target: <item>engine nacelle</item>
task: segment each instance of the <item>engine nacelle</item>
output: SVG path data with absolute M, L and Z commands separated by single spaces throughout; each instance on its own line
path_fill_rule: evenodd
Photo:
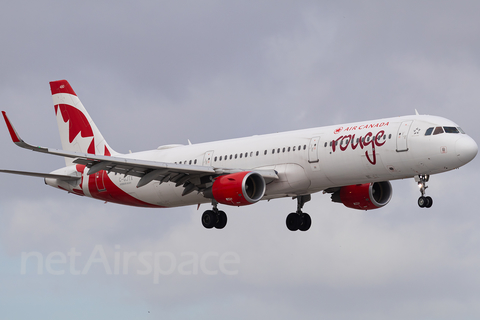
M 389 181 L 383 181 L 385 182 L 365 183 L 367 184 L 345 186 L 340 188 L 341 189 L 332 194 L 331 198 L 333 202 L 339 202 L 350 208 L 362 210 L 369 210 L 383 207 L 390 202 L 392 195 L 392 187 Z
M 266 189 L 266 185 L 265 181 L 261 175 L 255 172 L 250 172 L 246 171 L 246 172 L 233 173 L 216 178 L 214 182 L 211 190 L 213 198 L 218 202 L 223 204 L 235 206 L 240 206 L 252 204 L 258 202 L 263 196 Z

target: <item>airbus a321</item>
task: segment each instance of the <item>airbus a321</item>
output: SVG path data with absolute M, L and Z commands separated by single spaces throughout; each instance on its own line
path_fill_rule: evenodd
M 61 80 L 50 82 L 51 92 L 63 150 L 33 146 L 22 140 L 4 111 L 3 116 L 12 139 L 17 146 L 38 152 L 64 157 L 67 166 L 49 173 L 4 170 L 0 172 L 42 177 L 47 185 L 78 195 L 130 206 L 161 208 L 212 203 L 212 209 L 204 212 L 200 220 L 204 227 L 221 229 L 226 226 L 227 216 L 224 211 L 218 209 L 218 205 L 235 206 L 250 205 L 262 200 L 290 197 L 297 200 L 297 210 L 287 215 L 286 224 L 289 230 L 308 231 L 312 222 L 310 215 L 302 211 L 304 204 L 311 199 L 311 194 L 322 191 L 331 194 L 331 200 L 353 209 L 366 210 L 380 208 L 388 204 L 392 196 L 391 180 L 413 178 L 418 184 L 421 195 L 417 204 L 422 208 L 430 208 L 434 202 L 425 192 L 429 176 L 459 168 L 474 159 L 478 150 L 477 143 L 455 123 L 445 118 L 420 114 L 278 133 L 205 143 L 182 145 L 175 144 L 161 146 L 154 150 L 123 154 L 114 151 L 106 141 L 68 82 Z

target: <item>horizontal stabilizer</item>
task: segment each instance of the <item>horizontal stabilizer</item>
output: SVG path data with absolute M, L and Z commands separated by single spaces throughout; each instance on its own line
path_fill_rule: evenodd
M 23 171 L 5 170 L 0 170 L 0 172 L 13 174 L 29 176 L 45 178 L 49 178 L 56 179 L 64 181 L 71 181 L 76 180 L 81 178 L 81 176 L 71 176 L 67 175 L 51 174 L 46 173 L 30 172 Z

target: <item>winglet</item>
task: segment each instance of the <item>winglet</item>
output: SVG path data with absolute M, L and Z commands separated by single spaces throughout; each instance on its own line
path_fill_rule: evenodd
M 2 111 L 3 116 L 10 134 L 13 142 L 16 144 L 23 142 L 23 141 L 20 137 L 15 129 L 8 118 L 5 111 Z
M 416 108 L 415 111 L 415 112 L 418 117 L 419 114 L 417 110 Z
M 33 150 L 41 152 L 48 152 L 47 148 L 40 147 L 36 147 L 27 143 L 23 140 L 20 137 L 7 116 L 5 111 L 2 111 L 3 116 L 10 134 L 13 142 L 18 146 L 26 149 Z

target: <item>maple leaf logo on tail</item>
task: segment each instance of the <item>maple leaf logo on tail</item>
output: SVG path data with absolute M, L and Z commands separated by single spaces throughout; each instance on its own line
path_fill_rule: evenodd
M 69 151 L 109 156 L 113 154 L 117 154 L 108 144 L 93 121 L 67 80 L 63 80 L 50 82 L 50 84 L 55 112 L 63 149 Z M 72 164 L 73 159 L 69 158 L 65 158 L 67 166 Z

